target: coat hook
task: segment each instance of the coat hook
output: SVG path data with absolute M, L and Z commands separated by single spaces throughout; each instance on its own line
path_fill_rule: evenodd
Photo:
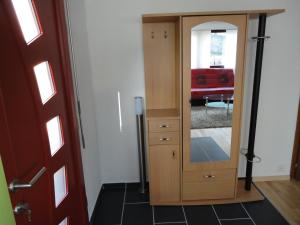
M 164 31 L 164 38 L 166 39 L 168 36 L 167 31 Z
M 154 37 L 154 32 L 151 32 L 151 38 L 154 39 L 155 35 Z

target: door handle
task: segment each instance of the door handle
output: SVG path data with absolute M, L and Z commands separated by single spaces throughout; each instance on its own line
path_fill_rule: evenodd
M 31 188 L 41 177 L 46 171 L 46 168 L 44 167 L 42 167 L 42 169 L 38 171 L 38 173 L 31 179 L 29 183 L 22 183 L 18 180 L 14 180 L 9 184 L 8 189 L 12 192 L 14 192 L 19 189 L 24 189 Z
M 160 141 L 170 141 L 170 138 L 160 138 Z

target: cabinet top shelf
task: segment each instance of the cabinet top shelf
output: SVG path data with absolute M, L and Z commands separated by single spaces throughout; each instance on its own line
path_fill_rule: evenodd
M 180 116 L 179 110 L 177 109 L 151 109 L 147 110 L 147 118 L 149 119 L 153 119 L 170 118 L 174 119 L 175 118 L 179 118 Z
M 247 10 L 227 11 L 222 11 L 192 12 L 165 13 L 151 14 L 144 14 L 142 18 L 144 23 L 163 22 L 174 21 L 178 20 L 178 17 L 183 16 L 194 16 L 215 15 L 235 15 L 246 14 L 250 16 L 251 17 L 256 17 L 260 15 L 258 14 L 266 14 L 270 16 L 278 14 L 285 12 L 285 9 L 258 9 L 256 10 Z

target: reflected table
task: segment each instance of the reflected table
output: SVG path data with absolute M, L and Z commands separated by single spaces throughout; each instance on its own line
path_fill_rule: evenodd
M 229 113 L 230 108 L 232 111 L 233 107 L 234 95 L 232 94 L 211 94 L 209 95 L 205 95 L 204 94 L 203 99 L 205 99 L 205 105 L 206 113 L 207 115 L 207 111 L 208 107 L 216 107 L 227 108 L 227 117 Z

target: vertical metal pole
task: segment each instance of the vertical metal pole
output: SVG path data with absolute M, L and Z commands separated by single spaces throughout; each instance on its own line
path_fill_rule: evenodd
M 144 127 L 143 114 L 139 115 L 136 115 L 137 122 L 138 140 L 139 159 L 140 185 L 139 192 L 141 193 L 145 193 L 146 191 L 146 173 L 145 154 L 145 147 L 144 138 Z
M 253 159 L 255 157 L 254 152 L 255 137 L 256 129 L 257 116 L 259 97 L 260 87 L 261 75 L 263 56 L 264 44 L 265 34 L 266 18 L 266 14 L 260 14 L 259 18 L 259 22 L 257 42 L 256 56 L 255 65 L 254 79 L 253 88 L 252 101 L 251 114 L 250 125 L 248 145 L 248 153 L 246 154 L 247 158 L 246 176 L 245 189 L 247 190 L 251 190 L 252 177 Z
M 146 175 L 145 152 L 145 144 L 144 139 L 145 141 L 144 134 L 144 113 L 143 98 L 138 96 L 136 97 L 135 98 L 135 109 L 137 124 L 138 145 L 139 165 L 140 184 L 139 191 L 141 193 L 145 193 L 146 191 Z

